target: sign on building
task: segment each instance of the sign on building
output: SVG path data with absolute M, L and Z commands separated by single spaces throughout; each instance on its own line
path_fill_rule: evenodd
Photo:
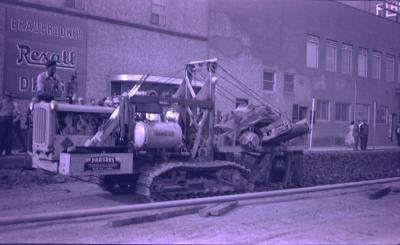
M 400 13 L 400 1 L 398 0 L 386 0 L 376 4 L 376 15 L 382 16 L 388 18 L 390 18 L 394 20 L 398 20 L 398 16 Z
M 36 78 L 39 73 L 46 70 L 45 65 L 49 59 L 57 61 L 57 72 L 68 86 L 75 75 L 77 94 L 84 96 L 86 87 L 86 57 L 87 23 L 75 18 L 47 12 L 40 12 L 36 10 L 28 10 L 16 8 L 8 8 L 6 16 L 6 45 L 5 56 L 4 89 L 10 92 L 17 98 L 31 98 L 35 95 L 36 83 Z

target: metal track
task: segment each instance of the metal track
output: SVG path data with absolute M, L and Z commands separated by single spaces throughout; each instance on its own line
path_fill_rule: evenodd
M 160 201 L 160 200 L 183 199 L 197 197 L 202 197 L 206 196 L 219 195 L 221 194 L 218 189 L 212 192 L 207 191 L 203 191 L 191 192 L 190 191 L 179 193 L 173 198 L 173 195 L 167 196 L 169 195 L 154 196 L 151 189 L 153 184 L 156 179 L 165 173 L 172 170 L 181 169 L 200 172 L 206 170 L 216 171 L 221 170 L 228 168 L 232 168 L 240 171 L 243 176 L 249 175 L 250 170 L 249 170 L 243 166 L 233 162 L 225 161 L 200 161 L 198 162 L 170 162 L 157 164 L 147 169 L 142 170 L 142 172 L 137 182 L 136 187 L 136 193 L 145 197 L 151 200 Z M 232 192 L 229 193 L 225 192 L 222 194 L 231 194 L 235 192 Z

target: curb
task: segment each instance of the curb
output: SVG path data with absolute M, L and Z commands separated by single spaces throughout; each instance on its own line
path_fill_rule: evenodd
M 18 155 L 4 156 L 0 156 L 0 169 L 18 169 L 32 166 L 32 162 L 31 157 L 27 154 L 20 154 Z

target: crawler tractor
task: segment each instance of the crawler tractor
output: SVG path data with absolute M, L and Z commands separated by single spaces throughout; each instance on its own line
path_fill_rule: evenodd
M 106 190 L 112 192 L 133 191 L 154 200 L 176 199 L 212 195 L 218 195 L 252 190 L 264 158 L 268 156 L 276 159 L 274 165 L 280 161 L 290 163 L 293 154 L 301 153 L 301 150 L 291 150 L 286 144 L 289 140 L 308 133 L 308 126 L 306 122 L 292 123 L 284 119 L 278 111 L 267 105 L 254 106 L 250 105 L 237 107 L 226 119 L 215 124 L 215 96 L 217 80 L 216 73 L 218 67 L 216 59 L 191 62 L 185 66 L 185 77 L 179 86 L 169 91 L 157 91 L 157 85 L 149 92 L 140 89 L 150 75 L 144 75 L 130 91 L 121 95 L 119 104 L 117 108 L 96 106 L 63 104 L 53 101 L 49 103 L 41 102 L 33 105 L 33 166 L 60 174 L 84 178 L 89 176 L 99 178 L 99 184 Z M 194 74 L 205 68 L 205 79 L 200 89 L 193 86 Z M 256 157 L 257 161 L 249 168 L 245 161 L 247 155 Z

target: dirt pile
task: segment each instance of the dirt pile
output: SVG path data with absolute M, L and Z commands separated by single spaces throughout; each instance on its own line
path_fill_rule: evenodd
M 76 179 L 47 172 L 45 171 L 33 169 L 5 169 L 0 171 L 0 189 L 7 189 L 15 187 L 26 187 L 34 185 L 43 185 L 63 183 L 76 181 Z

